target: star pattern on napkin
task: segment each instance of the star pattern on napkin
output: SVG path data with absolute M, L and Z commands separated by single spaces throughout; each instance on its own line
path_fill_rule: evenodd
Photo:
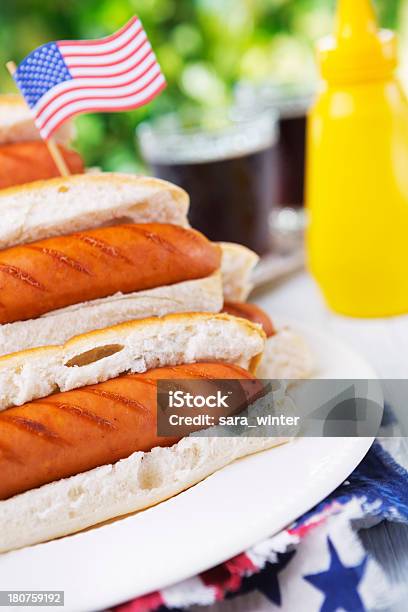
M 330 557 L 330 564 L 328 570 L 315 574 L 304 575 L 304 579 L 317 589 L 323 593 L 325 598 L 319 612 L 335 612 L 338 610 L 344 610 L 347 612 L 365 612 L 365 607 L 358 592 L 358 587 L 364 574 L 368 558 L 366 555 L 359 565 L 350 567 L 343 565 L 337 552 L 330 538 L 327 538 Z

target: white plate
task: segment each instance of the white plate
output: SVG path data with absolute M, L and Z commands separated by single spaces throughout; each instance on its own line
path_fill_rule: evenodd
M 56 541 L 5 554 L 0 557 L 0 590 L 65 590 L 65 609 L 71 612 L 102 609 L 174 583 L 211 567 L 246 549 L 258 541 L 279 531 L 324 498 L 346 478 L 362 459 L 371 445 L 372 438 L 303 438 L 292 443 L 239 461 L 227 467 L 185 492 L 155 507 L 105 526 Z M 328 378 L 375 378 L 373 371 L 362 359 L 339 341 L 301 325 L 295 325 L 305 335 L 318 361 L 318 376 Z

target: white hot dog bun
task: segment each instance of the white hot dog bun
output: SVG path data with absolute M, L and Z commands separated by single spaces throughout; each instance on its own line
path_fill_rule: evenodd
M 21 95 L 13 94 L 0 95 L 0 145 L 28 141 L 40 140 L 39 132 L 34 123 L 31 112 Z M 70 140 L 74 137 L 74 132 L 72 124 L 69 120 L 56 132 L 54 137 L 57 142 L 61 144 L 68 144 Z
M 119 294 L 104 298 L 78 304 L 47 313 L 40 318 L 0 325 L 0 356 L 37 347 L 63 343 L 74 336 L 132 320 L 175 313 L 190 312 L 221 312 L 223 301 L 221 275 L 217 272 L 208 277 L 174 284 L 128 294 Z
M 41 487 L 0 502 L 0 553 L 43 542 L 77 532 L 105 521 L 145 509 L 168 499 L 199 482 L 235 460 L 287 442 L 288 438 L 278 437 L 197 437 L 187 436 L 172 447 L 156 447 L 149 452 L 135 452 L 131 456 L 112 465 L 106 465 Z
M 187 217 L 189 202 L 188 196 L 183 190 L 168 182 L 153 178 L 114 173 L 75 175 L 35 182 L 2 190 L 0 194 L 0 213 L 2 221 L 0 228 L 0 249 L 60 235 L 121 223 L 137 223 L 154 222 L 188 226 Z
M 132 372 L 144 372 L 150 368 L 203 361 L 217 361 L 233 363 L 255 373 L 264 347 L 265 336 L 260 326 L 246 320 L 224 314 L 188 313 L 168 315 L 133 321 L 74 337 L 63 345 L 42 347 L 8 355 L 0 358 L 0 410 L 25 403 L 34 399 L 47 396 L 56 391 L 66 391 L 113 378 L 128 370 Z
M 262 379 L 301 379 L 310 377 L 315 366 L 312 354 L 304 338 L 297 332 L 286 325 L 276 327 L 276 334 L 266 339 L 265 349 L 257 371 L 257 376 Z
M 222 250 L 222 261 L 221 268 L 223 280 L 224 295 L 225 301 L 245 301 L 248 297 L 253 287 L 252 276 L 253 270 L 259 260 L 259 256 L 254 252 L 243 245 L 226 242 L 219 243 Z

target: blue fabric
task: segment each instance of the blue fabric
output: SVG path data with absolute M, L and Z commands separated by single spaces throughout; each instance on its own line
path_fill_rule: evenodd
M 353 497 L 364 498 L 363 505 L 370 516 L 376 516 L 381 519 L 408 523 L 408 471 L 398 463 L 394 457 L 384 448 L 379 438 L 375 441 L 367 454 L 348 479 L 323 501 L 297 521 L 295 525 L 301 525 L 311 516 L 320 511 L 330 503 L 336 501 L 345 505 Z M 386 404 L 379 434 L 386 433 L 386 428 L 396 424 L 397 420 L 390 406 Z
M 326 505 L 335 501 L 345 505 L 353 496 L 365 498 L 364 505 L 367 509 L 370 505 L 368 513 L 372 516 L 378 516 L 385 520 L 408 522 L 408 472 L 394 460 L 392 456 L 384 449 L 380 442 L 376 440 L 367 454 L 355 470 L 349 477 L 346 482 L 333 491 L 327 498 L 298 520 L 295 525 L 301 525 L 311 516 L 323 510 Z M 373 509 L 371 504 L 378 501 L 382 503 Z

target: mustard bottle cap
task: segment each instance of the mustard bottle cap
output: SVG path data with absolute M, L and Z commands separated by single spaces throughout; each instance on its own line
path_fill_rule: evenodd
M 385 78 L 392 74 L 397 65 L 397 47 L 395 34 L 389 30 L 379 30 L 377 20 L 370 0 L 338 0 L 335 33 L 331 36 L 326 37 L 319 43 L 318 47 L 322 76 L 330 81 L 351 82 Z

